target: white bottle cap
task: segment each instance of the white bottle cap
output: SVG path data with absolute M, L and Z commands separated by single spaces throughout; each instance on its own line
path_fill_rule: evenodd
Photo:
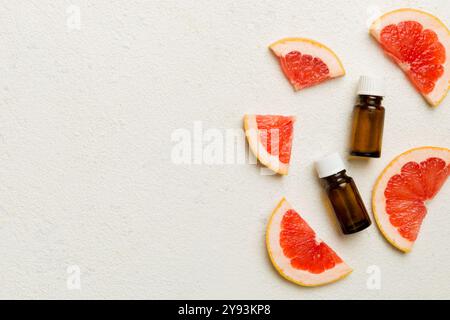
M 385 90 L 384 81 L 382 78 L 378 78 L 367 76 L 366 77 L 365 75 L 360 77 L 358 89 L 358 95 L 368 95 L 379 96 L 383 97 L 385 94 Z
M 346 169 L 344 164 L 339 154 L 337 153 L 333 153 L 323 158 L 315 163 L 317 173 L 320 179 L 321 178 L 322 178 L 330 176 L 339 172 Z

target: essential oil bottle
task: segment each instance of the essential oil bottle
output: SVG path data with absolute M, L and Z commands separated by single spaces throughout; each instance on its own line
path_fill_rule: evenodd
M 352 178 L 346 175 L 346 168 L 339 154 L 334 153 L 316 162 L 316 169 L 319 177 L 324 183 L 326 191 L 342 230 L 344 234 L 350 234 L 358 232 L 370 226 L 371 221 L 354 181 Z
M 358 89 L 358 101 L 354 109 L 351 142 L 351 148 L 350 153 L 354 156 L 379 158 L 381 156 L 382 140 L 384 123 L 385 111 L 384 107 L 381 105 L 384 94 L 384 83 L 382 79 L 375 78 L 367 76 L 361 76 Z

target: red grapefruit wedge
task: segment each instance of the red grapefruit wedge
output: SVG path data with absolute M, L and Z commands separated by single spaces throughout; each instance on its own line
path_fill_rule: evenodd
M 244 115 L 244 124 L 245 132 L 250 148 L 257 158 L 261 163 L 275 172 L 284 175 L 288 173 L 292 145 L 293 131 L 293 126 L 296 118 L 292 116 L 270 115 Z
M 344 75 L 345 71 L 341 62 L 335 53 L 330 49 L 324 45 L 314 40 L 301 38 L 286 38 L 278 41 L 269 46 L 272 51 L 278 58 L 282 69 L 285 75 L 296 91 L 297 90 L 316 85 L 327 80 Z
M 395 61 L 406 74 L 415 87 L 432 106 L 437 106 L 445 98 L 450 86 L 450 31 L 438 18 L 428 13 L 414 9 L 400 9 L 385 14 L 375 21 L 370 28 L 371 35 L 379 42 L 385 53 Z
M 377 181 L 373 190 L 372 201 L 372 206 L 377 225 L 386 239 L 394 246 L 404 252 L 409 252 L 417 238 L 423 220 L 427 213 L 426 202 L 432 199 L 438 192 L 450 174 L 450 150 L 445 148 L 431 147 L 422 147 L 407 151 L 394 159 L 383 171 Z
M 273 212 L 267 227 L 266 238 L 266 246 L 272 263 L 278 272 L 286 279 L 299 285 L 306 286 L 318 286 L 334 282 L 347 276 L 352 270 L 330 247 L 317 237 L 314 231 L 290 205 L 284 198 L 279 203 Z

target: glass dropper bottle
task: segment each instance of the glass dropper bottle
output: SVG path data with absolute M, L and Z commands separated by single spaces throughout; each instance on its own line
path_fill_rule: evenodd
M 385 108 L 381 105 L 384 94 L 384 83 L 383 79 L 366 76 L 361 76 L 358 89 L 358 101 L 354 108 L 353 114 L 353 118 L 350 154 L 354 156 L 379 158 L 381 154 L 383 132 L 385 113 Z
M 319 177 L 323 182 L 329 199 L 341 228 L 344 234 L 350 234 L 358 232 L 370 226 L 371 221 L 359 192 L 353 179 L 347 175 L 345 166 L 341 158 L 338 153 L 334 153 L 316 162 L 316 169 Z

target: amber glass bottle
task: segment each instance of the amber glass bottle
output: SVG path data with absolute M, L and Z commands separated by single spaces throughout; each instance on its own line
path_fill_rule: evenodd
M 381 104 L 384 94 L 383 81 L 380 79 L 363 76 L 360 79 L 358 94 L 358 101 L 354 109 L 353 118 L 351 149 L 350 154 L 356 156 L 380 158 L 381 154 L 383 130 L 384 125 L 385 109 Z
M 354 181 L 351 177 L 347 176 L 345 167 L 339 155 L 335 153 L 324 158 L 316 163 L 316 168 L 319 176 L 322 180 L 325 186 L 326 191 L 342 230 L 344 234 L 350 234 L 358 232 L 370 226 L 371 221 Z

